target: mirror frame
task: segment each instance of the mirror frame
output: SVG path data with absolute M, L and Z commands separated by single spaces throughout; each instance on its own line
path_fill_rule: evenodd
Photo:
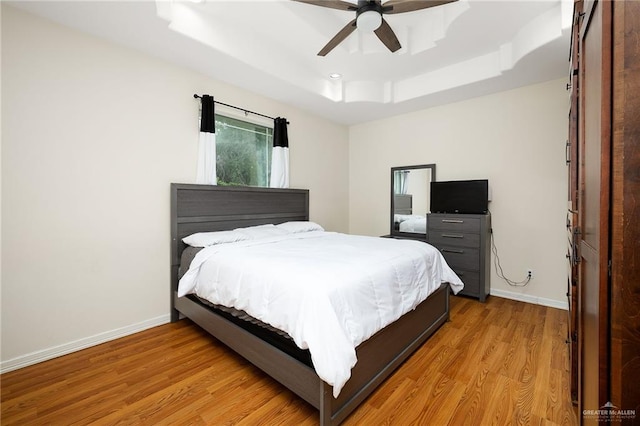
M 426 231 L 424 234 L 420 233 L 415 233 L 396 231 L 394 228 L 394 217 L 395 205 L 394 181 L 394 176 L 396 171 L 404 170 L 431 169 L 431 182 L 436 181 L 436 164 L 431 164 L 391 167 L 390 194 L 390 235 L 394 237 L 399 237 L 411 239 L 417 239 L 426 241 L 427 236 Z

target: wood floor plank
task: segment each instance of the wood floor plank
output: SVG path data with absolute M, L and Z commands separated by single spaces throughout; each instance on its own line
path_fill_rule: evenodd
M 456 408 L 450 423 L 454 425 L 471 424 L 470 421 L 480 423 L 483 416 L 485 407 L 482 404 L 483 394 L 490 391 L 491 383 L 487 383 L 491 378 L 488 369 L 481 365 L 467 384 L 465 391 Z
M 424 393 L 426 397 L 424 403 L 420 406 L 416 407 L 415 422 L 406 423 L 412 425 L 443 425 L 452 424 L 451 419 L 453 416 L 458 402 L 463 396 L 466 389 L 466 385 L 454 380 L 443 374 L 437 373 L 438 379 L 435 387 L 430 393 L 427 389 Z
M 512 401 L 515 399 L 520 387 L 519 382 L 496 373 L 495 377 L 496 381 L 491 396 L 487 402 L 487 404 L 481 424 L 492 425 L 502 425 L 509 424 L 513 418 L 514 407 Z
M 543 419 L 546 419 L 547 411 L 547 395 L 549 387 L 549 379 L 551 372 L 551 365 L 553 357 L 553 340 L 555 336 L 554 329 L 553 313 L 545 319 L 543 335 L 539 341 L 530 339 L 528 347 L 529 351 L 527 359 L 530 365 L 529 368 L 535 382 L 534 387 L 534 397 L 532 409 L 533 414 Z M 539 362 L 539 360 L 545 360 L 545 362 Z
M 415 391 L 415 382 L 408 378 L 404 378 L 399 384 L 380 407 L 375 411 L 366 412 L 363 416 L 358 419 L 358 424 L 369 425 L 378 424 L 382 425 L 387 424 L 391 424 L 398 421 L 397 417 L 405 411 L 408 404 L 408 399 L 411 399 L 411 393 Z M 396 424 L 403 424 L 401 423 L 395 423 Z
M 0 376 L 2 425 L 177 425 L 312 425 L 317 424 L 318 414 L 315 409 L 189 321 L 165 325 Z M 517 424 L 576 425 L 576 418 L 570 399 L 566 338 L 568 317 L 565 311 L 490 296 L 485 304 L 468 298 L 453 297 L 451 301 L 451 319 L 424 344 L 345 421 L 343 425 L 452 425 Z
M 281 425 L 302 424 L 298 421 L 292 424 L 290 416 L 300 411 L 298 406 L 301 402 L 294 394 L 288 393 L 282 393 L 259 405 L 248 413 L 238 424 L 241 425 L 257 425 L 261 424 L 268 425 Z M 317 418 L 308 418 L 312 425 L 317 422 Z

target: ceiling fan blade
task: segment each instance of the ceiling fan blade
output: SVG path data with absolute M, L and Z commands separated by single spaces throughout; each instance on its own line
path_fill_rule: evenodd
M 401 45 L 392 29 L 387 22 L 383 19 L 380 27 L 374 31 L 377 36 L 388 49 L 392 52 L 394 52 L 401 48 Z
M 383 13 L 388 14 L 392 14 L 401 13 L 419 10 L 454 2 L 459 0 L 389 0 L 383 3 Z
M 324 56 L 332 50 L 340 43 L 350 35 L 356 28 L 356 18 L 350 22 L 331 39 L 323 49 L 316 55 L 320 56 Z
M 338 0 L 293 0 L 293 1 L 324 7 L 341 10 L 350 11 L 357 11 L 357 5 L 346 1 Z

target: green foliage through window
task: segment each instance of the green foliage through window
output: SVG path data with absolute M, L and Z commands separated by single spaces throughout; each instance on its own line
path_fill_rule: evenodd
M 215 118 L 216 134 L 216 168 L 218 185 L 236 185 L 269 187 L 269 178 L 271 159 L 273 129 L 268 127 L 216 114 Z

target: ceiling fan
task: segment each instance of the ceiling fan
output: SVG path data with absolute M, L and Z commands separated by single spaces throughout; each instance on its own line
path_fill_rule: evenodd
M 293 0 L 299 2 L 335 9 L 356 12 L 356 17 L 334 36 L 319 52 L 317 56 L 324 56 L 350 35 L 356 28 L 374 33 L 391 52 L 397 51 L 401 46 L 394 32 L 381 15 L 386 14 L 394 14 L 414 11 L 433 7 L 453 2 L 458 0 L 387 0 L 383 5 L 381 0 L 358 0 L 357 4 L 341 0 Z

